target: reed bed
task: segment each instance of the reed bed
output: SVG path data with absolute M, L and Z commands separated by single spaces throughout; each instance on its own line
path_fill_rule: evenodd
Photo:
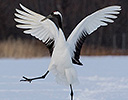
M 11 58 L 26 58 L 39 57 L 48 56 L 49 54 L 48 50 L 47 49 L 44 44 L 39 41 L 31 40 L 24 40 L 24 41 L 20 39 L 14 40 L 8 39 L 10 40 L 2 41 L 0 43 L 0 57 Z
M 49 52 L 48 50 L 42 42 L 37 40 L 38 41 L 32 40 L 24 40 L 18 39 L 16 40 L 10 39 L 4 41 L 0 41 L 0 58 L 27 58 L 40 57 L 49 56 Z M 88 46 L 84 45 L 82 48 L 81 53 L 81 55 L 92 56 L 97 56 L 112 55 L 128 55 L 128 50 L 114 49 L 102 47 L 99 47 L 97 48 L 93 46 Z

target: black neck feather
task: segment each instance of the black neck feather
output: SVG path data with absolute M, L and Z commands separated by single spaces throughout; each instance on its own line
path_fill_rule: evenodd
M 58 22 L 59 27 L 62 29 L 62 20 L 60 16 L 57 16 Z

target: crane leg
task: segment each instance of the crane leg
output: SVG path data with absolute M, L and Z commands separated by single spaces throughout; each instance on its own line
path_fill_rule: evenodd
M 23 81 L 28 81 L 30 83 L 33 81 L 31 80 L 43 79 L 46 77 L 49 72 L 48 70 L 43 76 L 32 78 L 28 78 L 24 76 L 22 77 L 25 79 L 20 80 L 20 82 Z
M 71 84 L 70 83 L 71 94 L 70 92 L 71 98 L 71 100 L 73 100 L 73 89 Z

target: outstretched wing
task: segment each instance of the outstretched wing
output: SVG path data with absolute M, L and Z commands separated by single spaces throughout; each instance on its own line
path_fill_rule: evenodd
M 85 38 L 98 28 L 101 26 L 106 26 L 108 25 L 107 22 L 109 23 L 113 23 L 115 21 L 111 20 L 117 18 L 116 14 L 119 14 L 119 12 L 121 9 L 121 7 L 119 6 L 109 6 L 111 7 L 107 7 L 103 9 L 97 11 L 83 19 L 75 28 L 72 32 L 68 39 L 67 40 L 68 44 L 69 42 L 70 50 L 71 54 L 73 63 L 80 65 L 82 65 L 82 64 L 79 60 L 79 59 L 81 48 L 84 42 Z
M 18 18 L 13 19 L 20 24 L 16 25 L 16 27 L 23 29 L 25 29 L 24 33 L 29 34 L 30 34 L 35 37 L 42 41 L 48 48 L 50 52 L 50 54 L 51 56 L 56 42 L 56 38 L 58 37 L 58 30 L 55 24 L 49 19 L 46 20 L 42 22 L 41 20 L 45 18 L 45 16 L 43 16 L 32 11 L 20 4 L 20 6 L 22 9 L 23 10 L 16 9 L 17 14 L 16 12 L 15 15 Z

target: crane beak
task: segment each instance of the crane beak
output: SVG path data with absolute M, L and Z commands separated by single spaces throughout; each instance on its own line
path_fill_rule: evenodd
M 40 21 L 45 21 L 45 20 L 53 17 L 51 14 L 49 15 Z

